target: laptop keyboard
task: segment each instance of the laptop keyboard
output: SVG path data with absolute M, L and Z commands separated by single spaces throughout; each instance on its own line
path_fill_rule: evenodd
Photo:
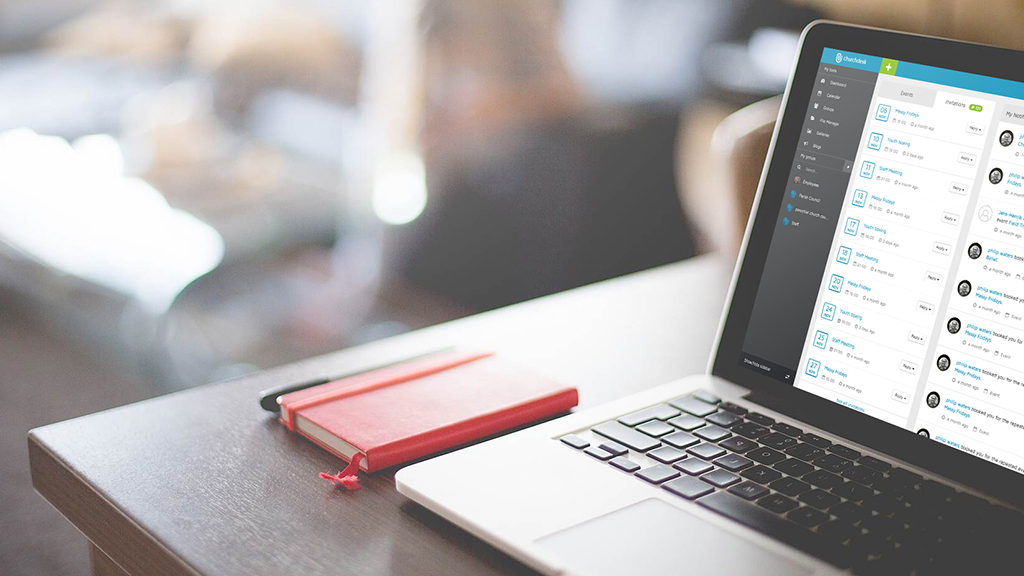
M 984 566 L 1016 566 L 1011 561 L 1024 526 L 1024 515 L 930 479 L 834 441 L 701 391 L 594 426 L 590 432 L 563 436 L 561 442 L 623 472 L 742 523 L 834 565 L 867 574 L 926 574 L 977 569 Z

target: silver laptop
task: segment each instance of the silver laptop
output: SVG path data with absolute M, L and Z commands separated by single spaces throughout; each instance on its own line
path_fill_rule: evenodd
M 992 569 L 1021 573 L 1016 546 L 1023 535 L 1024 467 L 1024 55 L 1009 50 L 818 21 L 804 31 L 754 206 L 708 372 L 404 468 L 397 473 L 398 491 L 544 574 L 691 574 L 974 573 Z

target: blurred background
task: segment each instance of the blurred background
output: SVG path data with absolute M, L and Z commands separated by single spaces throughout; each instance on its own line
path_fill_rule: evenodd
M 0 393 L 0 574 L 81 574 L 90 571 L 84 539 L 30 489 L 25 434 L 32 427 L 241 374 L 709 252 L 734 253 L 743 228 L 801 28 L 822 17 L 1016 47 L 1024 46 L 1024 1 L 765 0 L 386 0 L 220 0 L 0 0 Z

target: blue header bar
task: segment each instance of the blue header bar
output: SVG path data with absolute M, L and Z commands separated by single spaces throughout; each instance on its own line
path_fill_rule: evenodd
M 907 62 L 900 62 L 896 72 L 896 76 L 932 83 L 1018 99 L 1024 99 L 1024 83 L 993 77 L 979 75 L 960 71 L 941 68 Z
M 848 67 L 875 73 L 879 71 L 882 61 L 881 57 L 870 56 L 851 52 L 841 51 L 829 48 L 824 48 L 821 62 L 835 65 Z
M 895 72 L 894 76 L 945 86 L 954 87 L 984 93 L 1024 100 L 1024 83 L 948 69 L 900 61 Z M 879 57 L 825 48 L 820 62 L 878 73 L 883 60 Z

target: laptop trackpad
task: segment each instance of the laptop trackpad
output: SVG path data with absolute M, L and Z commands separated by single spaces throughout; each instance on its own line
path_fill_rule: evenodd
M 807 568 L 720 528 L 696 516 L 656 498 L 651 498 L 537 539 L 537 544 L 553 553 L 573 573 L 589 575 L 668 574 L 684 572 L 691 574 L 713 574 L 717 576 L 757 574 L 761 576 L 778 575 L 809 574 Z

